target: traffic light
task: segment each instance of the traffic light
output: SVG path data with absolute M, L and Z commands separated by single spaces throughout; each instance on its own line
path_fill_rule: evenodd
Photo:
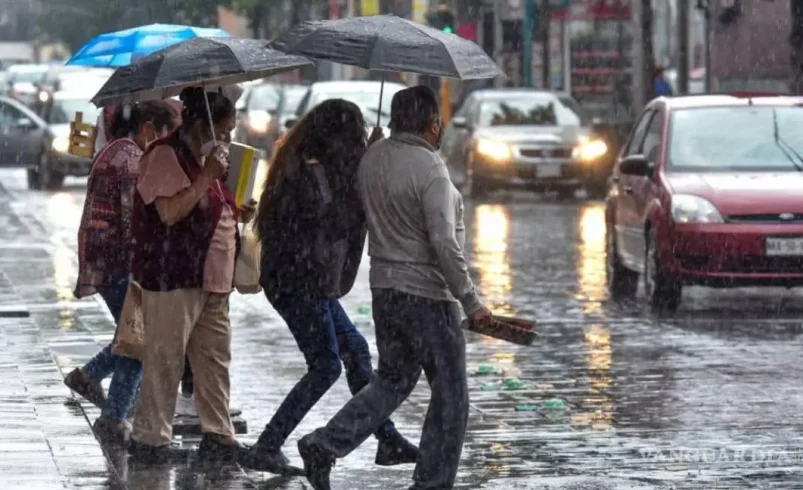
M 441 4 L 437 10 L 428 14 L 427 17 L 428 24 L 433 27 L 447 33 L 456 33 L 455 22 L 455 16 L 446 4 Z

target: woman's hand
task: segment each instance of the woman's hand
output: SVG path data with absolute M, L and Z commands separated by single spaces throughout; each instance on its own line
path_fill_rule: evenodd
M 243 204 L 240 209 L 240 221 L 243 223 L 250 223 L 255 216 L 257 208 L 257 200 L 252 199 Z
M 374 127 L 369 137 L 367 145 L 370 146 L 374 143 L 384 138 L 382 128 L 378 127 Z
M 220 179 L 224 175 L 228 168 L 228 163 L 226 160 L 225 153 L 222 148 L 223 147 L 218 146 L 207 156 L 204 165 L 203 172 L 212 180 Z

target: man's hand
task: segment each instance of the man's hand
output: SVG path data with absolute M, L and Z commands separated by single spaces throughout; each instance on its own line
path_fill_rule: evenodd
M 374 143 L 384 138 L 382 128 L 378 127 L 374 127 L 368 140 L 368 146 L 370 146 Z
M 483 306 L 483 307 L 469 315 L 468 316 L 469 323 L 473 326 L 485 327 L 491 325 L 493 321 L 493 316 L 491 312 L 487 308 Z
M 253 219 L 256 213 L 257 200 L 252 199 L 243 204 L 240 209 L 240 221 L 243 223 L 250 223 Z

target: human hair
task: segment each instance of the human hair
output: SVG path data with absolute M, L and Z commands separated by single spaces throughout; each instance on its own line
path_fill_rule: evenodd
M 121 104 L 115 109 L 109 129 L 113 139 L 129 137 L 136 135 L 144 124 L 151 123 L 158 133 L 165 129 L 174 130 L 178 116 L 177 111 L 168 103 L 164 101 L 145 101 L 132 104 Z
M 400 91 L 395 94 L 391 103 L 391 115 L 388 127 L 392 131 L 420 134 L 425 133 L 429 126 L 440 118 L 440 111 L 438 101 L 433 90 L 425 86 L 415 86 Z
M 220 92 L 208 92 L 199 87 L 188 87 L 183 89 L 179 96 L 179 98 L 183 105 L 182 118 L 182 123 L 185 128 L 190 128 L 199 120 L 208 121 L 209 115 L 207 111 L 207 98 L 210 110 L 213 124 L 217 124 L 230 117 L 235 113 L 235 107 L 233 103 Z
M 317 105 L 293 127 L 275 149 L 260 200 L 256 225 L 257 235 L 262 242 L 269 237 L 283 208 L 282 203 L 297 180 L 302 164 L 311 159 L 316 159 L 325 168 L 334 200 L 347 199 L 356 189 L 356 175 L 360 160 L 365 152 L 366 142 L 365 122 L 358 106 L 343 99 L 329 99 Z

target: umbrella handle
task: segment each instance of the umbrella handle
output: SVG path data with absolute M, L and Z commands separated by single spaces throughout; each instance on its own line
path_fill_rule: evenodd
M 204 98 L 208 119 L 211 135 L 212 133 L 213 144 L 215 145 L 217 144 L 216 137 L 214 129 L 214 125 L 211 110 L 207 92 L 204 86 L 202 84 L 202 89 L 204 94 Z
M 377 120 L 376 127 L 381 129 L 380 120 L 381 122 L 381 117 L 383 97 L 385 78 L 384 71 L 381 75 L 381 80 L 379 100 L 378 108 L 377 113 Z

